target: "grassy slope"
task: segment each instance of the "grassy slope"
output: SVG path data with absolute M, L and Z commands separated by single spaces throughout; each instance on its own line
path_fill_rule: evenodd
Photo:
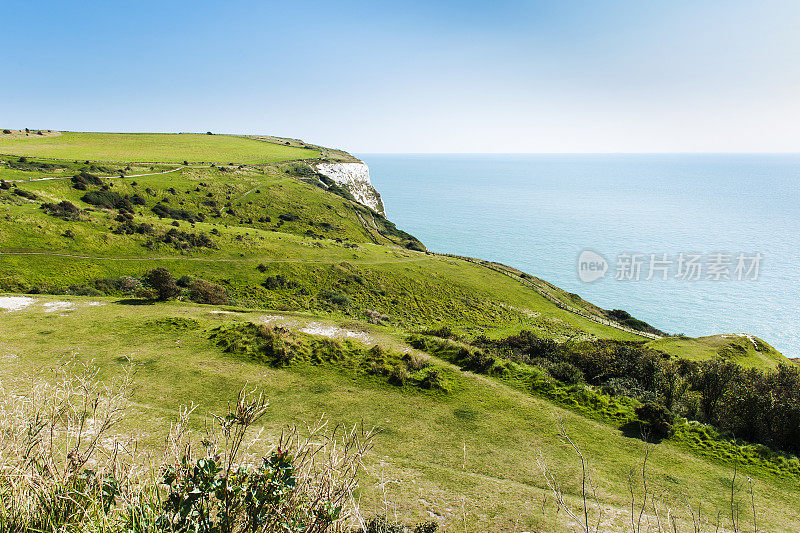
M 657 340 L 648 342 L 648 346 L 686 359 L 699 361 L 720 358 L 727 359 L 749 368 L 766 369 L 775 367 L 780 363 L 788 363 L 788 359 L 763 340 L 753 337 L 753 341 L 746 336 L 734 334 L 722 334 L 695 338 L 667 337 Z
M 643 443 L 606 424 L 590 420 L 485 377 L 459 372 L 450 394 L 432 393 L 408 387 L 400 388 L 332 366 L 276 368 L 256 364 L 222 352 L 207 339 L 210 331 L 222 323 L 259 320 L 266 313 L 274 317 L 276 312 L 217 313 L 215 307 L 176 303 L 143 306 L 123 305 L 106 298 L 103 306 L 89 306 L 97 298 L 37 297 L 47 301 L 71 301 L 75 310 L 48 312 L 39 303 L 21 311 L 3 313 L 0 329 L 2 339 L 0 379 L 58 365 L 63 356 L 75 355 L 82 360 L 94 360 L 106 378 L 118 372 L 127 357 L 137 365 L 136 415 L 127 423 L 126 431 L 143 436 L 146 445 L 158 446 L 178 404 L 192 402 L 199 406 L 196 422 L 200 427 L 204 411 L 220 412 L 245 382 L 264 388 L 272 403 L 265 427 L 273 436 L 285 423 L 301 423 L 324 413 L 334 422 L 363 422 L 383 429 L 368 460 L 361 505 L 373 512 L 384 497 L 377 484 L 382 478 L 387 483 L 387 499 L 397 505 L 400 516 L 422 519 L 435 514 L 448 524 L 447 531 L 463 531 L 462 509 L 466 510 L 469 531 L 563 530 L 566 526 L 562 512 L 557 518 L 551 500 L 541 507 L 546 488 L 536 462 L 540 449 L 557 468 L 570 492 L 577 490 L 578 476 L 573 458 L 556 436 L 555 418 L 562 417 L 572 436 L 587 454 L 606 514 L 603 530 L 621 530 L 627 527 L 622 511 L 627 506 L 627 470 L 641 461 Z M 731 464 L 699 457 L 680 444 L 666 443 L 656 446 L 650 463 L 651 483 L 675 509 L 682 524 L 687 518 L 683 497 L 695 505 L 702 501 L 704 513 L 728 509 Z M 798 530 L 800 513 L 794 504 L 800 496 L 800 481 L 793 478 L 775 478 L 755 467 L 742 467 L 753 479 L 761 530 Z M 396 347 L 401 345 L 392 328 L 350 325 L 370 332 L 373 341 Z M 198 319 L 198 330 L 176 331 L 153 323 L 166 316 Z M 299 325 L 310 319 L 297 314 L 289 319 Z M 735 495 L 745 507 L 746 493 Z
M 87 133 L 65 132 L 60 135 L 4 138 L 0 134 L 0 153 L 63 159 L 75 159 L 101 161 L 117 161 L 180 162 L 184 161 L 229 162 L 260 164 L 286 160 L 316 158 L 319 152 L 295 146 L 287 146 L 243 137 L 226 135 L 127 133 Z
M 542 482 L 535 459 L 538 446 L 558 465 L 569 465 L 568 454 L 555 437 L 554 418 L 560 415 L 592 459 L 604 503 L 615 510 L 626 506 L 627 469 L 640 458 L 642 443 L 605 424 L 587 419 L 482 376 L 462 372 L 453 393 L 447 395 L 400 389 L 327 367 L 272 369 L 224 355 L 207 340 L 208 330 L 223 320 L 245 320 L 259 315 L 213 315 L 208 307 L 171 303 L 152 306 L 109 305 L 79 308 L 62 316 L 36 308 L 2 315 L 0 355 L 5 375 L 57 364 L 59 356 L 75 351 L 82 359 L 95 358 L 107 375 L 118 371 L 123 357 L 130 356 L 140 365 L 139 414 L 129 428 L 139 434 L 155 430 L 148 438 L 155 444 L 178 404 L 194 400 L 203 410 L 218 410 L 246 380 L 264 386 L 273 400 L 270 430 L 285 422 L 307 420 L 325 412 L 335 420 L 364 421 L 386 428 L 373 455 L 365 498 L 374 507 L 376 492 L 372 484 L 381 476 L 400 481 L 387 486 L 391 497 L 400 503 L 402 514 L 424 518 L 431 511 L 455 524 L 464 504 L 472 530 L 552 529 L 553 505 L 541 514 Z M 113 235 L 115 213 L 92 209 L 81 222 L 66 222 L 44 214 L 36 203 L 0 191 L 0 257 L 0 285 L 11 291 L 35 284 L 61 288 L 103 277 L 140 274 L 146 269 L 161 264 L 177 275 L 194 274 L 227 285 L 239 304 L 298 311 L 311 317 L 344 321 L 364 320 L 366 309 L 389 315 L 388 325 L 377 330 L 382 343 L 399 346 L 406 330 L 445 323 L 464 333 L 508 334 L 524 328 L 559 339 L 592 336 L 623 339 L 639 338 L 565 311 L 512 278 L 473 263 L 406 250 L 397 237 L 363 224 L 364 213 L 354 204 L 287 175 L 287 164 L 228 170 L 196 166 L 160 175 L 110 180 L 116 192 L 141 194 L 149 204 L 137 208 L 136 222 L 151 222 L 162 232 L 172 227 L 169 219 L 159 220 L 149 210 L 159 199 L 168 198 L 171 206 L 210 213 L 201 203 L 210 197 L 235 210 L 193 225 L 180 221 L 180 230 L 193 232 L 217 230 L 216 248 L 181 253 L 166 244 L 144 249 L 145 237 Z M 653 465 L 656 482 L 676 494 L 725 508 L 730 463 L 702 459 L 683 445 L 667 443 L 657 446 Z M 761 502 L 762 527 L 798 529 L 800 518 L 790 502 L 799 495 L 797 480 L 776 479 L 754 467 L 757 493 L 773 497 L 771 515 Z M 65 199 L 88 209 L 66 179 L 19 184 L 49 202 Z M 655 342 L 659 349 L 695 358 L 718 357 L 718 348 L 702 340 L 667 340 Z M 192 316 L 201 321 L 200 330 L 183 332 L 155 328 L 145 323 L 159 316 Z M 259 285 L 268 276 L 280 273 L 299 283 L 296 289 L 266 290 Z M 317 296 L 329 289 L 345 291 L 352 301 L 348 307 L 330 306 Z M 190 157 L 173 143 L 164 157 L 175 162 Z M 226 152 L 219 161 L 241 163 L 248 154 Z M 240 140 L 234 137 L 196 136 L 198 142 Z M 151 161 L 161 148 L 151 147 L 135 155 Z M 82 137 L 87 151 L 97 148 L 94 133 Z M 297 213 L 299 220 L 278 224 L 279 214 Z M 591 312 L 590 303 L 574 300 L 569 303 Z M 552 287 L 547 291 L 563 299 L 569 296 Z M 131 174 L 149 170 L 149 166 L 133 166 Z M 245 139 L 262 147 L 283 146 Z M 571 476 L 567 486 L 574 492 L 576 477 Z M 76 234 L 73 239 L 62 237 L 68 228 Z M 263 223 L 256 221 L 265 214 L 273 220 Z M 323 235 L 323 239 L 306 236 L 309 231 Z M 614 529 L 624 527 L 619 516 Z
M 38 208 L 39 202 L 25 200 L 3 191 L 0 196 L 4 217 L 0 217 L 0 267 L 0 285 L 9 290 L 23 290 L 25 286 L 56 283 L 56 288 L 104 277 L 139 275 L 158 261 L 178 275 L 191 274 L 226 283 L 242 303 L 325 311 L 314 296 L 331 288 L 349 293 L 354 303 L 351 309 L 328 311 L 358 314 L 369 308 L 395 317 L 400 325 L 412 326 L 446 324 L 479 330 L 494 326 L 498 332 L 516 331 L 524 327 L 562 338 L 587 335 L 635 340 L 636 336 L 609 328 L 557 308 L 534 291 L 501 274 L 461 260 L 438 257 L 390 245 L 401 240 L 363 226 L 357 205 L 287 175 L 282 165 L 265 168 L 249 168 L 227 172 L 209 168 L 189 168 L 158 175 L 110 180 L 112 190 L 123 194 L 139 193 L 149 204 L 137 208 L 136 222 L 151 222 L 161 233 L 173 227 L 170 219 L 159 220 L 149 209 L 164 197 L 170 200 L 169 206 L 208 213 L 207 221 L 191 225 L 180 221 L 180 230 L 194 232 L 220 232 L 213 239 L 219 249 L 200 248 L 184 254 L 163 243 L 150 250 L 143 247 L 146 235 L 113 235 L 115 211 L 90 210 L 81 222 L 64 221 L 45 214 Z M 21 187 L 50 202 L 68 200 L 84 208 L 92 208 L 79 199 L 86 193 L 72 188 L 69 179 L 20 183 Z M 309 294 L 299 297 L 296 290 L 268 291 L 259 286 L 266 277 L 280 273 L 296 281 Z M 210 193 L 221 205 L 232 203 L 219 219 L 210 217 L 212 210 L 202 205 Z M 298 214 L 299 220 L 282 223 L 278 216 L 287 213 Z M 355 276 L 363 277 L 364 285 L 347 281 Z M 263 263 L 270 268 L 262 274 L 255 267 Z M 355 249 L 333 239 L 359 244 Z M 305 235 L 310 231 L 327 238 L 321 239 Z M 257 222 L 264 214 L 271 218 L 271 222 Z M 74 232 L 73 239 L 62 236 L 68 229 Z

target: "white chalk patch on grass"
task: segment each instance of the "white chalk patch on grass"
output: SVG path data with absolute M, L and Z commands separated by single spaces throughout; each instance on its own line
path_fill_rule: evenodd
M 311 323 L 300 329 L 301 332 L 313 335 L 322 336 L 330 338 L 354 338 L 367 343 L 370 339 L 369 335 L 363 332 L 359 332 L 333 326 L 316 323 Z
M 0 310 L 11 311 L 15 311 L 20 310 L 31 305 L 35 301 L 33 298 L 17 296 L 2 296 L 0 299 Z
M 264 315 L 259 318 L 259 322 L 260 321 L 265 324 L 269 324 L 275 322 L 275 321 L 283 319 L 285 317 L 280 316 L 268 315 Z
M 49 313 L 52 312 L 65 311 L 74 310 L 76 306 L 73 302 L 63 301 L 52 301 L 43 303 L 44 311 Z

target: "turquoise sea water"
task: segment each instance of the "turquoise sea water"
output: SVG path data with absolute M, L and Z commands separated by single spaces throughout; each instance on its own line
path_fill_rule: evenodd
M 383 196 L 388 217 L 401 228 L 419 237 L 430 249 L 500 261 L 534 274 L 606 308 L 621 308 L 667 332 L 696 336 L 717 333 L 754 333 L 791 357 L 800 357 L 800 155 L 398 155 L 368 154 L 360 156 L 370 167 L 372 181 Z M 601 254 L 609 264 L 605 277 L 590 284 L 578 278 L 577 257 L 585 248 Z M 712 262 L 736 279 L 737 255 L 743 254 L 747 268 L 756 253 L 763 255 L 756 280 L 706 280 Z M 700 281 L 676 278 L 680 253 L 698 255 L 703 268 Z M 619 254 L 643 254 L 640 279 L 617 280 L 617 268 L 626 264 Z M 667 282 L 659 268 L 648 281 L 651 253 L 672 263 L 655 263 L 667 270 Z M 721 262 L 712 255 L 723 253 Z

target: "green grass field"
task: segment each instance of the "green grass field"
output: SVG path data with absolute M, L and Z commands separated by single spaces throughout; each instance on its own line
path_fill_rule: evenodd
M 540 450 L 563 481 L 568 501 L 578 505 L 579 481 L 576 459 L 557 434 L 558 417 L 587 456 L 604 512 L 602 532 L 629 530 L 628 475 L 641 465 L 645 443 L 623 427 L 632 405 L 616 418 L 578 401 L 580 390 L 562 389 L 547 397 L 514 376 L 476 374 L 429 355 L 448 383 L 445 391 L 398 385 L 342 361 L 302 362 L 279 368 L 225 351 L 210 338 L 215 327 L 253 322 L 280 325 L 297 334 L 334 330 L 366 345 L 421 355 L 408 346 L 408 336 L 422 329 L 446 326 L 468 340 L 483 334 L 496 339 L 526 330 L 555 341 L 606 339 L 641 342 L 672 356 L 695 360 L 722 358 L 763 370 L 787 360 L 761 339 L 738 336 L 650 339 L 597 321 L 605 312 L 592 304 L 519 271 L 425 252 L 416 240 L 364 206 L 323 189 L 286 160 L 319 156 L 350 161 L 349 154 L 290 140 L 289 146 L 231 135 L 68 134 L 0 140 L 0 160 L 25 155 L 60 167 L 27 171 L 0 164 L 0 179 L 21 180 L 0 190 L 0 294 L 33 294 L 29 307 L 0 313 L 0 380 L 6 388 L 26 386 L 19 376 L 49 371 L 68 357 L 95 362 L 106 380 L 120 373 L 127 359 L 137 367 L 133 415 L 122 429 L 147 447 L 158 448 L 180 404 L 197 404 L 194 422 L 200 428 L 205 412 L 220 413 L 243 385 L 259 386 L 272 399 L 264 427 L 272 439 L 284 424 L 314 420 L 324 414 L 333 422 L 364 423 L 381 429 L 358 495 L 366 513 L 387 512 L 409 522 L 433 518 L 447 531 L 553 531 L 571 528 L 563 512 L 557 512 L 537 462 Z M 682 531 L 692 530 L 686 503 L 703 506 L 704 530 L 714 530 L 717 513 L 730 526 L 731 477 L 734 465 L 753 480 L 760 530 L 800 529 L 800 462 L 756 446 L 737 446 L 703 425 L 680 423 L 674 436 L 652 448 L 649 483 L 661 495 L 659 513 L 670 509 Z M 166 267 L 175 277 L 194 276 L 222 285 L 230 297 L 229 306 L 206 306 L 185 302 L 148 303 L 109 288 L 108 282 L 127 276 L 137 278 L 156 265 Z M 151 174 L 139 177 L 108 178 L 79 191 L 69 178 L 86 167 L 85 160 L 104 161 L 101 176 Z M 88 193 L 136 200 L 129 210 L 93 205 L 84 201 Z M 733 498 L 741 508 L 743 531 L 752 527 L 746 484 L 737 482 Z M 42 204 L 73 203 L 81 212 L 67 219 L 47 213 Z M 542 293 L 580 310 L 580 315 L 560 307 Z M 165 238 L 171 233 L 185 235 L 176 241 Z M 647 508 L 653 531 L 655 510 Z M 607 397 L 587 395 L 620 406 Z M 196 164 L 180 169 L 183 159 Z M 63 179 L 28 181 L 46 176 Z
M 70 356 L 99 365 L 105 380 L 121 372 L 127 358 L 137 366 L 134 418 L 127 420 L 123 431 L 140 436 L 144 445 L 158 448 L 178 405 L 192 403 L 199 406 L 193 422 L 201 428 L 204 412 L 221 413 L 242 385 L 257 386 L 269 396 L 271 407 L 263 424 L 269 435 L 276 435 L 285 424 L 306 422 L 324 414 L 333 422 L 364 423 L 381 429 L 362 481 L 361 508 L 368 513 L 382 510 L 383 502 L 407 521 L 437 518 L 447 531 L 463 531 L 465 517 L 468 531 L 536 531 L 569 529 L 563 513 L 557 514 L 537 462 L 540 450 L 554 466 L 574 503 L 579 484 L 577 465 L 568 448 L 557 438 L 556 420 L 559 416 L 588 458 L 605 514 L 602 531 L 626 530 L 628 469 L 640 467 L 645 445 L 641 440 L 625 436 L 618 428 L 580 415 L 489 378 L 452 369 L 451 391 L 446 394 L 390 385 L 384 381 L 331 364 L 271 367 L 223 352 L 208 338 L 212 330 L 224 324 L 269 320 L 298 330 L 310 324 L 336 326 L 368 335 L 367 342 L 402 350 L 403 342 L 394 329 L 342 320 L 321 320 L 315 316 L 254 309 L 239 313 L 226 308 L 172 302 L 152 305 L 126 305 L 109 298 L 39 297 L 26 309 L 2 313 L 0 325 L 2 368 L 0 378 L 7 384 L 25 373 L 46 373 Z M 707 442 L 697 449 L 678 439 L 660 444 L 651 452 L 649 482 L 661 495 L 662 513 L 669 505 L 683 530 L 691 529 L 685 501 L 702 507 L 712 529 L 717 509 L 727 523 L 733 462 L 728 448 L 715 455 L 716 442 Z M 760 530 L 796 530 L 800 525 L 800 511 L 795 504 L 800 495 L 800 478 L 779 476 L 741 454 L 740 475 L 753 478 Z M 745 483 L 735 490 L 735 499 L 742 507 L 742 524 L 752 525 L 745 511 L 748 496 Z M 165 318 L 194 319 L 198 323 L 188 329 L 172 329 Z
M 204 162 L 261 164 L 289 160 L 315 158 L 320 155 L 316 150 L 267 142 L 245 137 L 225 135 L 132 133 L 86 133 L 64 132 L 59 135 L 19 137 L 5 139 L 0 134 L 0 154 L 8 154 L 72 160 L 127 162 L 141 161 L 166 163 L 195 162 Z
M 744 367 L 760 369 L 774 368 L 778 363 L 786 363 L 787 359 L 770 345 L 760 339 L 739 334 L 721 334 L 696 338 L 670 337 L 648 342 L 648 346 L 686 359 L 698 361 L 720 358 L 733 361 Z

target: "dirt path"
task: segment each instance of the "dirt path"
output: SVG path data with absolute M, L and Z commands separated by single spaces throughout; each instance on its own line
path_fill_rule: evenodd
M 339 263 L 346 259 L 341 258 L 321 259 L 306 259 L 298 258 L 294 259 L 246 258 L 205 258 L 173 256 L 147 257 L 112 257 L 90 256 L 55 252 L 33 251 L 20 252 L 12 251 L 0 251 L 0 255 L 17 255 L 48 256 L 94 260 L 125 261 L 146 261 L 173 260 L 207 262 L 253 262 L 276 263 L 307 263 L 330 264 Z M 417 256 L 388 259 L 360 260 L 360 264 L 386 264 L 430 260 L 427 256 Z
M 160 172 L 147 173 L 121 176 L 120 175 L 104 176 L 98 176 L 102 179 L 110 179 L 131 178 L 142 177 L 156 175 L 160 175 L 178 171 L 188 167 L 185 166 L 181 166 L 176 168 Z M 52 177 L 31 178 L 27 179 L 6 180 L 4 181 L 11 182 L 24 183 L 29 182 L 44 181 L 57 180 L 70 179 L 74 176 L 56 176 Z

